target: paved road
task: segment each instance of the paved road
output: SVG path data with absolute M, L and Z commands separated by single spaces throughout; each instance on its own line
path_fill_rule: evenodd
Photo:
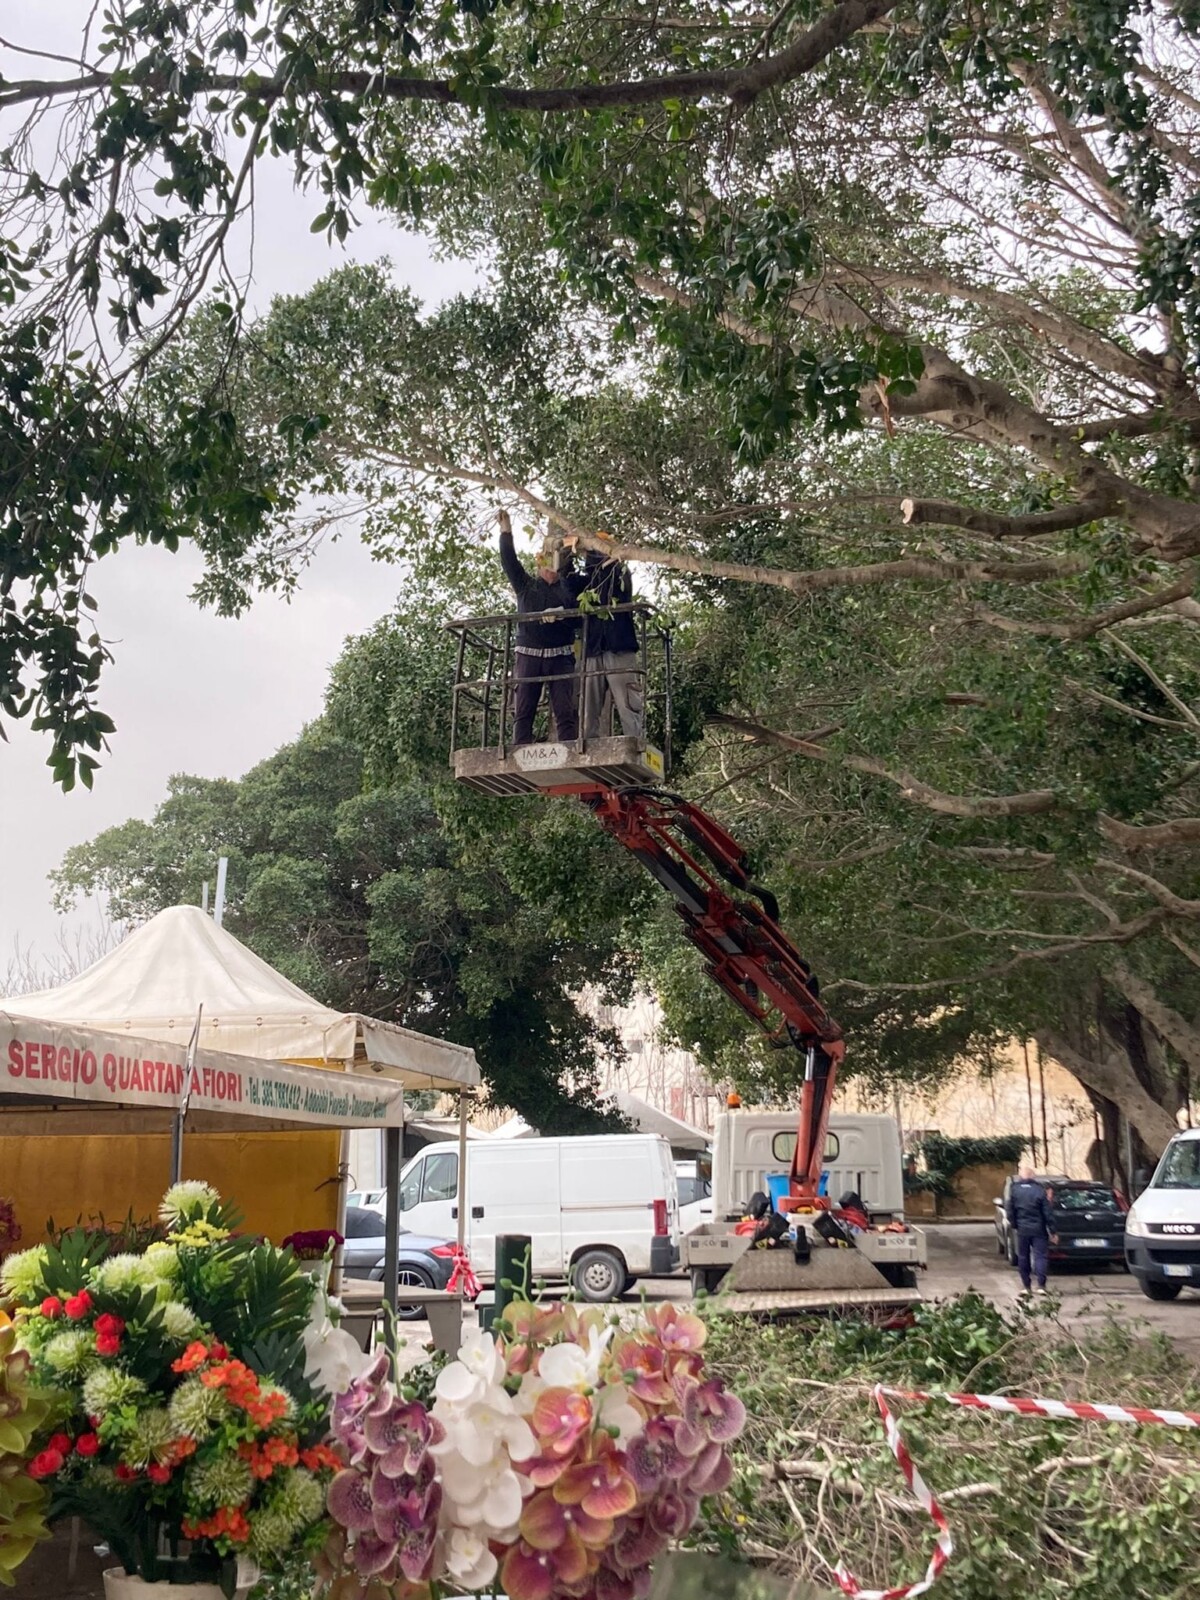
M 1162 1331 L 1193 1355 L 1200 1359 L 1200 1292 L 1186 1289 L 1177 1302 L 1155 1303 L 1143 1295 L 1134 1277 L 1114 1268 L 1093 1273 L 1067 1268 L 1051 1273 L 1050 1288 L 1060 1303 L 1059 1317 L 1066 1326 L 1082 1330 L 1112 1316 L 1143 1331 Z M 990 1223 L 926 1226 L 930 1265 L 920 1284 L 926 1299 L 944 1298 L 973 1288 L 1004 1310 L 1013 1306 L 1022 1290 L 1017 1274 L 997 1252 L 994 1228 Z M 634 1303 L 644 1292 L 651 1300 L 685 1300 L 691 1297 L 687 1278 L 642 1279 L 624 1299 Z M 415 1356 L 430 1332 L 426 1323 L 416 1322 L 404 1326 Z

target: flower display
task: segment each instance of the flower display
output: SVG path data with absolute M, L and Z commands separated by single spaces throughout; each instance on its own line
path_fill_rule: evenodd
M 629 1328 L 600 1311 L 522 1303 L 509 1307 L 495 1337 L 478 1329 L 467 1330 L 457 1359 L 440 1371 L 428 1409 L 396 1386 L 383 1356 L 349 1382 L 333 1406 L 332 1434 L 347 1463 L 331 1483 L 327 1507 L 337 1529 L 318 1568 L 340 1600 L 404 1600 L 415 1586 L 439 1582 L 470 1591 L 499 1584 L 512 1600 L 635 1600 L 649 1591 L 652 1561 L 692 1527 L 704 1498 L 725 1491 L 733 1475 L 727 1448 L 745 1424 L 742 1403 L 703 1370 L 704 1323 L 690 1312 L 670 1305 L 646 1310 Z
M 300 1547 L 320 1548 L 327 1536 L 326 1488 L 346 1464 L 327 1442 L 332 1395 L 308 1369 L 308 1337 L 329 1313 L 313 1280 L 301 1271 L 292 1252 L 234 1234 L 235 1220 L 209 1185 L 188 1182 L 169 1189 L 159 1213 L 170 1234 L 142 1253 L 116 1252 L 110 1236 L 72 1229 L 58 1242 L 10 1257 L 3 1288 L 17 1308 L 15 1334 L 34 1380 L 46 1394 L 54 1428 L 32 1436 L 23 1474 L 31 1489 L 51 1489 L 54 1516 L 81 1515 L 109 1543 L 126 1569 L 148 1581 L 231 1581 L 235 1559 L 253 1558 L 269 1569 Z
M 319 1229 L 295 1231 L 283 1239 L 283 1248 L 290 1248 L 298 1259 L 307 1261 L 324 1259 L 329 1256 L 345 1242 L 343 1237 L 336 1229 L 325 1228 Z

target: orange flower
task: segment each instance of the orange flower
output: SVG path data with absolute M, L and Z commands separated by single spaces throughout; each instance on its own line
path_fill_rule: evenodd
M 172 1468 L 176 1467 L 195 1453 L 197 1446 L 196 1440 L 188 1437 L 181 1437 L 170 1442 L 163 1453 L 163 1464 Z
M 199 1341 L 194 1341 L 188 1345 L 183 1354 L 172 1365 L 172 1371 L 179 1373 L 189 1373 L 205 1363 L 209 1358 L 209 1352 L 204 1343 Z
M 242 1409 L 248 1409 L 249 1405 L 258 1399 L 260 1392 L 259 1378 L 243 1363 L 234 1359 L 224 1361 L 210 1367 L 200 1375 L 201 1381 L 206 1387 L 224 1390 L 230 1403 Z
M 341 1457 L 331 1448 L 323 1443 L 303 1450 L 300 1455 L 300 1462 L 308 1470 L 312 1472 L 323 1470 L 340 1471 L 345 1464 Z
M 205 1538 L 216 1540 L 225 1539 L 234 1545 L 247 1543 L 250 1535 L 250 1525 L 243 1507 L 220 1507 L 211 1517 L 196 1521 L 184 1519 L 181 1525 L 185 1536 L 190 1539 Z

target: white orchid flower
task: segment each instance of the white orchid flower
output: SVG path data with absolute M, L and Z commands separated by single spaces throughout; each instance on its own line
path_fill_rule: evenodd
M 617 1429 L 617 1443 L 623 1449 L 640 1435 L 645 1425 L 645 1418 L 630 1401 L 627 1388 L 623 1384 L 605 1385 L 598 1393 L 593 1402 L 599 1427 Z
M 566 1342 L 554 1345 L 542 1352 L 538 1364 L 538 1374 L 549 1386 L 577 1390 L 598 1388 L 600 1380 L 600 1370 L 604 1356 L 616 1330 L 611 1326 L 600 1328 L 593 1326 L 587 1329 L 587 1343 Z
M 479 1590 L 494 1581 L 498 1568 L 498 1564 L 485 1539 L 473 1529 L 456 1527 L 451 1529 L 445 1545 L 443 1560 L 446 1572 L 466 1590 Z

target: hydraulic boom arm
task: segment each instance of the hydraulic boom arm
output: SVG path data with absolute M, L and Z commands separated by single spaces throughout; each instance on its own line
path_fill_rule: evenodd
M 845 1051 L 842 1030 L 819 1001 L 817 979 L 779 925 L 779 907 L 771 892 L 751 881 L 744 851 L 718 823 L 683 798 L 657 790 L 589 786 L 573 790 L 592 811 L 602 826 L 638 859 L 673 896 L 688 937 L 705 956 L 707 974 L 780 1045 L 796 1047 L 805 1057 L 798 1136 L 791 1172 L 791 1192 L 800 1205 L 815 1205 L 837 1070 Z

